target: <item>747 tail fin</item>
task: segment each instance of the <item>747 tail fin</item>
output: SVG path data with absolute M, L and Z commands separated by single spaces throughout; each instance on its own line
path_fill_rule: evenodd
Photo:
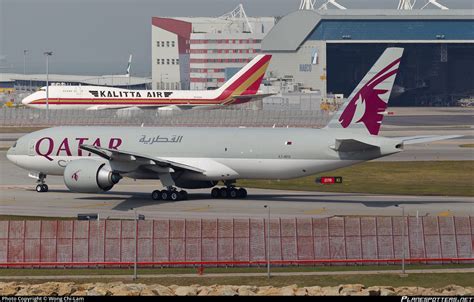
M 246 65 L 218 89 L 217 90 L 219 100 L 221 100 L 224 105 L 243 103 L 250 101 L 254 99 L 258 99 L 270 95 L 257 95 L 257 93 L 272 56 L 267 54 L 262 54 L 257 56 Z
M 403 48 L 387 48 L 377 61 L 372 67 L 331 120 L 326 128 L 345 128 L 354 131 L 368 133 L 372 135 L 378 135 L 384 114 L 386 110 L 391 92 L 398 70 L 401 58 L 403 52 Z

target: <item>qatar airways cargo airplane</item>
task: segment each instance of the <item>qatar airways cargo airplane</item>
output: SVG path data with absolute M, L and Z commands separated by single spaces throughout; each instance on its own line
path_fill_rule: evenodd
M 258 55 L 222 86 L 215 90 L 196 91 L 190 90 L 181 90 L 177 91 L 167 90 L 135 90 L 98 86 L 49 86 L 48 103 L 46 99 L 46 86 L 23 99 L 22 103 L 28 107 L 42 109 L 82 109 L 93 110 L 134 108 L 167 110 L 204 109 L 213 109 L 225 106 L 244 103 L 260 99 L 272 94 L 257 94 L 258 90 L 270 61 L 272 55 Z
M 243 198 L 248 194 L 244 188 L 237 188 L 233 185 L 237 179 L 287 179 L 301 177 L 352 165 L 403 151 L 404 145 L 453 138 L 459 136 L 423 136 L 388 138 L 378 135 L 403 52 L 403 48 L 387 48 L 325 128 L 319 129 L 287 128 L 190 128 L 183 127 L 171 128 L 149 127 L 58 127 L 37 131 L 21 137 L 7 153 L 8 160 L 29 171 L 31 176 L 38 180 L 37 192 L 48 191 L 45 181 L 46 175 L 63 175 L 65 185 L 73 192 L 102 192 L 110 190 L 124 177 L 136 179 L 159 179 L 166 189 L 153 191 L 151 195 L 153 200 L 168 199 L 175 200 L 186 199 L 187 193 L 177 188 L 213 188 L 210 195 L 215 198 Z M 215 187 L 219 181 L 224 181 L 224 188 Z

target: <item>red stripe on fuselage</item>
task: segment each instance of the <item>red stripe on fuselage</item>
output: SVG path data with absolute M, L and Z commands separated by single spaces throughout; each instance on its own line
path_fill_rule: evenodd
M 207 104 L 216 104 L 221 103 L 221 101 L 215 100 L 209 99 L 211 100 L 204 99 L 172 102 L 174 100 L 168 100 L 164 101 L 158 100 L 152 100 L 142 99 L 134 101 L 125 100 L 119 99 L 115 99 L 108 101 L 103 100 L 99 99 L 91 99 L 87 98 L 81 99 L 75 98 L 73 99 L 48 100 L 48 104 L 61 105 L 134 105 L 132 104 L 139 105 L 184 105 Z M 30 103 L 32 105 L 46 105 L 46 101 L 43 99 L 39 100 L 36 100 Z

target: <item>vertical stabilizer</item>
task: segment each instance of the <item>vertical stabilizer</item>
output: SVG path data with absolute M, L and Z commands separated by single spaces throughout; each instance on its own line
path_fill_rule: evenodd
M 403 48 L 387 48 L 377 61 L 372 67 L 331 120 L 326 128 L 344 128 L 373 135 L 378 135 L 384 114 L 386 110 L 391 92 L 398 70 L 401 58 L 403 52 Z
M 219 94 L 221 99 L 225 99 L 229 98 L 233 96 L 252 95 L 257 93 L 270 61 L 271 55 L 264 54 L 266 55 L 259 55 L 257 56 L 240 70 L 217 90 Z

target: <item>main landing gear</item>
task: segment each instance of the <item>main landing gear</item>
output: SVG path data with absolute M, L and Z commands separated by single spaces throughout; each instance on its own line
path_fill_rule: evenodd
M 187 192 L 184 190 L 178 191 L 176 188 L 172 187 L 167 187 L 167 189 L 165 190 L 156 190 L 152 192 L 152 199 L 155 200 L 170 200 L 172 201 L 187 200 Z
M 45 184 L 45 181 L 46 175 L 41 173 L 42 174 L 39 174 L 37 182 L 38 182 L 38 185 L 36 187 L 36 191 L 40 193 L 41 192 L 48 192 L 49 189 L 47 184 Z
M 246 198 L 247 196 L 247 190 L 243 188 L 238 189 L 232 186 L 228 187 L 220 188 L 213 188 L 211 191 L 211 197 L 215 199 L 219 198 L 226 199 Z

